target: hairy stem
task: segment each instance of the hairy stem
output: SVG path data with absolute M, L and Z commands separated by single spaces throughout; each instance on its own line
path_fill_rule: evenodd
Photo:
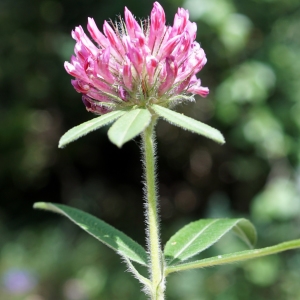
M 150 255 L 151 292 L 151 300 L 164 300 L 165 279 L 164 274 L 161 248 L 160 244 L 159 223 L 157 209 L 158 204 L 157 204 L 155 164 L 155 148 L 154 129 L 155 121 L 153 120 L 151 124 L 146 128 L 143 134 L 143 153 L 145 172 L 146 207 L 147 225 L 148 251 Z

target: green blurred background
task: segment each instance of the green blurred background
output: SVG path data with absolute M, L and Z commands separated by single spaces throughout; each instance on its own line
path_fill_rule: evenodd
M 126 272 L 126 267 L 114 253 L 62 217 L 31 209 L 35 201 L 48 201 L 67 204 L 90 212 L 126 233 L 143 245 L 145 244 L 142 184 L 141 179 L 142 170 L 138 138 L 119 149 L 108 142 L 105 129 L 89 135 L 61 150 L 57 148 L 59 137 L 70 128 L 92 118 L 85 110 L 80 97 L 71 86 L 70 77 L 63 68 L 63 62 L 73 54 L 74 41 L 70 35 L 71 30 L 80 23 L 85 29 L 88 16 L 94 17 L 100 29 L 105 19 L 114 19 L 122 13 L 125 5 L 139 18 L 147 18 L 152 7 L 152 1 L 128 0 L 105 1 L 101 0 L 0 0 L 0 146 L 0 187 L 1 191 L 0 218 L 0 300 L 98 300 L 147 299 L 139 291 L 141 286 Z M 258 248 L 300 237 L 300 58 L 300 0 L 165 0 L 160 2 L 165 9 L 168 23 L 172 24 L 178 5 L 189 9 L 191 19 L 198 23 L 198 39 L 207 54 L 208 62 L 200 75 L 204 86 L 208 86 L 211 92 L 207 99 L 197 98 L 195 103 L 178 107 L 179 111 L 222 130 L 227 142 L 221 147 L 206 139 L 184 131 L 160 121 L 157 128 L 160 197 L 162 236 L 164 244 L 177 229 L 191 221 L 205 217 L 247 217 L 257 226 L 259 234 Z M 300 251 L 291 251 L 282 254 L 239 264 L 181 273 L 169 276 L 167 295 L 169 300 L 221 300 L 259 299 L 300 300 Z M 200 257 L 246 249 L 235 237 L 229 235 Z

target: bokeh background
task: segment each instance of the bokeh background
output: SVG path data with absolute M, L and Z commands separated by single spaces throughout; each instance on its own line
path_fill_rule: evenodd
M 86 26 L 88 16 L 94 17 L 100 29 L 105 19 L 114 19 L 123 12 L 125 4 L 138 18 L 147 18 L 152 7 L 152 1 L 125 0 L 0 0 L 0 7 L 0 187 L 1 191 L 0 216 L 0 298 L 4 300 L 100 300 L 147 299 L 139 292 L 140 286 L 129 274 L 117 255 L 60 216 L 31 209 L 35 201 L 48 201 L 67 204 L 90 212 L 123 231 L 141 244 L 145 244 L 139 139 L 128 143 L 120 150 L 108 141 L 105 129 L 91 134 L 61 150 L 57 148 L 59 137 L 70 128 L 92 118 L 81 102 L 81 97 L 71 86 L 70 77 L 63 68 L 63 62 L 71 57 L 74 45 L 70 32 L 77 25 Z M 206 52 L 209 61 L 200 75 L 204 86 L 208 86 L 211 92 L 207 99 L 197 98 L 195 103 L 178 107 L 179 111 L 222 130 L 227 140 L 226 145 L 220 146 L 202 137 L 197 136 L 160 121 L 157 128 L 160 197 L 162 237 L 164 243 L 181 226 L 203 217 L 247 217 L 258 227 L 258 248 L 300 237 L 300 5 L 299 0 L 160 0 L 166 11 L 168 23 L 172 24 L 178 5 L 189 9 L 191 19 L 198 24 L 198 39 Z M 167 295 L 169 300 L 231 300 L 264 299 L 293 300 L 300 299 L 300 251 L 291 251 L 282 254 L 238 264 L 180 273 L 169 276 Z M 246 249 L 234 236 L 228 235 L 210 250 L 203 253 L 202 257 Z

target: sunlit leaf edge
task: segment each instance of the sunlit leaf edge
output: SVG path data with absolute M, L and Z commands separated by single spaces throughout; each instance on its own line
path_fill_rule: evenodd
M 63 148 L 68 144 L 88 134 L 89 133 L 94 131 L 112 122 L 124 114 L 125 114 L 126 111 L 113 111 L 95 118 L 76 126 L 67 131 L 60 139 L 59 142 L 59 148 Z

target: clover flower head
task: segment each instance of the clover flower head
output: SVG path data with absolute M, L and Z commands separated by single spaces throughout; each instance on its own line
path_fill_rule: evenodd
M 75 78 L 71 81 L 76 91 L 83 94 L 82 98 L 87 110 L 100 115 L 114 110 L 135 107 L 146 107 L 156 104 L 167 107 L 171 107 L 183 101 L 194 100 L 193 95 L 197 94 L 204 97 L 209 93 L 208 88 L 202 87 L 200 79 L 196 79 L 196 74 L 201 70 L 207 61 L 206 56 L 199 43 L 195 41 L 197 28 L 196 24 L 190 21 L 188 11 L 180 7 L 175 15 L 173 26 L 166 26 L 165 13 L 160 3 L 155 2 L 149 19 L 138 23 L 130 11 L 125 7 L 125 20 L 110 24 L 105 21 L 103 27 L 103 34 L 98 28 L 92 18 L 88 18 L 88 31 L 97 45 L 94 44 L 84 32 L 81 26 L 76 27 L 71 36 L 76 40 L 75 53 L 70 62 L 65 62 L 65 70 Z

